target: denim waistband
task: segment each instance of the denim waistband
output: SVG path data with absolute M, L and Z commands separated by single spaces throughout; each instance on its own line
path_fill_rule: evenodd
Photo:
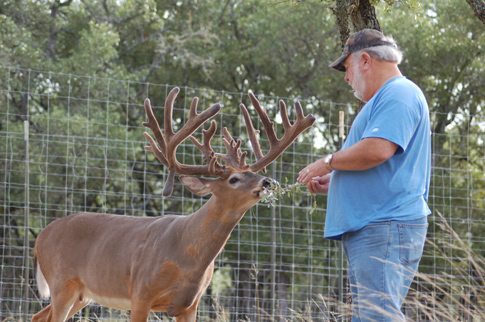
M 425 216 L 418 219 L 408 220 L 397 220 L 378 222 L 372 222 L 367 225 L 384 224 L 392 224 L 390 223 L 405 224 L 414 225 L 427 224 L 428 222 L 428 218 L 429 217 Z

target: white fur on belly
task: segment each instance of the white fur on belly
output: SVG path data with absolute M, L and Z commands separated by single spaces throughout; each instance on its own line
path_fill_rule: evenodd
M 93 300 L 99 304 L 103 306 L 120 310 L 130 310 L 131 308 L 131 301 L 130 299 L 118 298 L 114 298 L 102 296 L 92 293 L 88 291 L 86 295 L 84 296 Z

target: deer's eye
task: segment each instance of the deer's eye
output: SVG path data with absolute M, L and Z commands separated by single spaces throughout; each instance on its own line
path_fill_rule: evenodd
M 229 181 L 230 184 L 234 184 L 240 180 L 237 178 L 231 178 Z

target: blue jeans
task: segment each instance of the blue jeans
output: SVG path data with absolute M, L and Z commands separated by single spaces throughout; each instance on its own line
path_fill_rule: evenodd
M 417 270 L 423 251 L 428 226 L 426 217 L 417 220 L 407 221 L 394 221 L 370 224 L 358 231 L 346 233 L 342 236 L 343 246 L 347 256 L 352 298 L 352 322 L 405 321 L 405 317 L 400 309 Z

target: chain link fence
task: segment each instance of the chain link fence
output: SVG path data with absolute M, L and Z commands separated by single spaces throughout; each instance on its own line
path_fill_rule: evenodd
M 1 321 L 25 321 L 50 302 L 38 299 L 32 261 L 35 238 L 43 228 L 53 220 L 79 212 L 92 212 L 136 216 L 187 215 L 197 210 L 207 199 L 192 195 L 177 179 L 173 195 L 166 198 L 161 194 L 167 173 L 162 164 L 145 150 L 143 99 L 149 96 L 157 119 L 162 120 L 164 100 L 173 85 L 147 83 L 0 67 L 0 212 L 1 258 L 0 295 Z M 249 210 L 233 232 L 224 249 L 217 259 L 214 277 L 199 306 L 199 319 L 205 321 L 281 321 L 301 319 L 307 321 L 347 321 L 348 308 L 343 306 L 347 296 L 346 265 L 338 242 L 323 239 L 326 196 L 309 196 L 303 192 L 282 196 L 274 208 L 261 203 Z M 471 321 L 470 317 L 484 311 L 485 297 L 477 288 L 483 287 L 482 271 L 473 264 L 480 260 L 485 244 L 485 221 L 483 211 L 485 178 L 483 153 L 477 153 L 477 146 L 483 146 L 484 135 L 469 135 L 468 128 L 485 129 L 483 115 L 470 115 L 461 110 L 460 115 L 442 132 L 433 131 L 433 171 L 429 204 L 432 210 L 426 253 L 409 297 L 418 301 L 405 304 L 404 310 L 411 321 L 432 321 L 426 310 L 431 307 L 436 317 L 441 311 L 451 310 L 464 320 Z M 298 171 L 310 162 L 338 149 L 338 111 L 346 112 L 345 130 L 349 128 L 357 106 L 307 99 L 301 102 L 306 112 L 317 115 L 316 125 L 304 134 L 270 167 L 267 175 L 284 184 L 295 183 Z M 233 137 L 242 139 L 242 149 L 252 152 L 238 104 L 248 105 L 255 125 L 261 126 L 246 94 L 182 87 L 174 106 L 174 125 L 177 130 L 185 123 L 192 97 L 199 97 L 199 111 L 221 102 L 222 110 L 216 117 L 219 128 L 228 127 Z M 82 310 L 74 319 L 103 320 L 127 320 L 130 313 L 105 308 L 94 304 Z M 281 138 L 283 130 L 277 111 L 278 97 L 269 97 L 256 94 L 274 122 L 276 131 Z M 189 164 L 201 164 L 203 159 L 188 140 L 178 148 L 178 159 Z M 217 153 L 225 150 L 220 136 L 218 132 L 211 143 Z M 291 122 L 295 119 L 292 101 L 285 98 Z M 263 152 L 268 150 L 269 144 L 262 131 L 261 138 Z M 457 236 L 440 226 L 442 222 L 448 222 Z M 166 320 L 166 314 L 154 314 L 151 319 Z M 444 117 L 432 111 L 432 123 Z M 417 295 L 430 295 L 426 299 Z M 200 129 L 195 135 L 201 137 Z

